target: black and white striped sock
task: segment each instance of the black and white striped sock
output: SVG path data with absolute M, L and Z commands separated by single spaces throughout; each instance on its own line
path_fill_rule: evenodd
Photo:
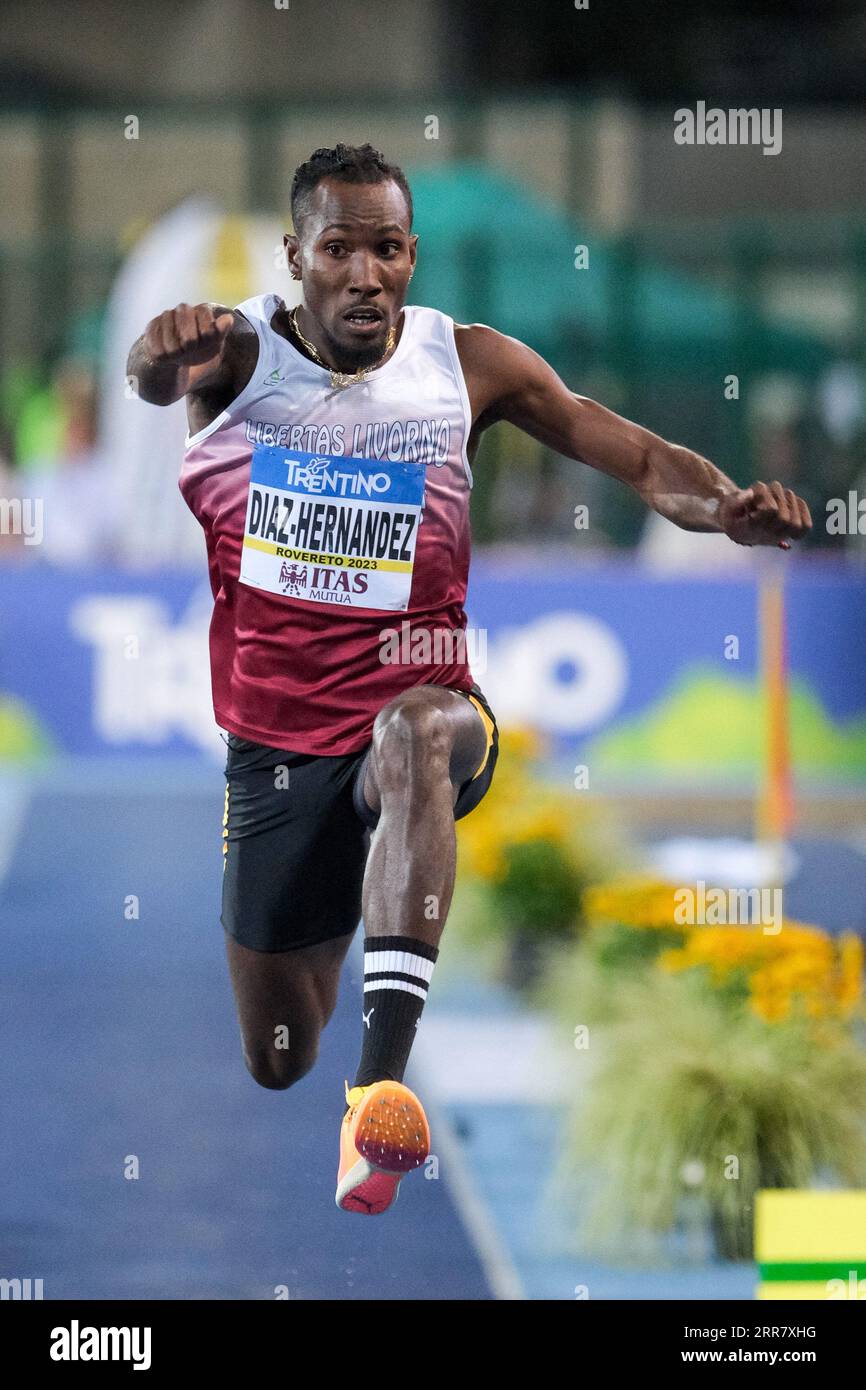
M 363 1020 L 365 1026 L 362 1053 L 354 1085 L 368 1085 L 383 1079 L 402 1080 L 426 997 L 438 950 L 418 940 L 400 936 L 366 937 Z

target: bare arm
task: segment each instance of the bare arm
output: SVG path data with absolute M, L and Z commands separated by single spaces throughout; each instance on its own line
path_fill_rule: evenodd
M 127 376 L 133 380 L 138 395 L 150 404 L 167 405 L 181 398 L 197 385 L 218 384 L 220 377 L 228 375 L 228 365 L 223 349 L 234 320 L 232 311 L 221 305 L 201 304 L 193 306 L 182 303 L 151 320 L 130 351 L 127 363 Z
M 806 503 L 778 484 L 757 483 L 744 491 L 709 461 L 683 446 L 672 444 L 593 401 L 573 394 L 548 364 L 530 348 L 481 324 L 458 329 L 458 349 L 480 429 L 497 420 L 507 420 L 563 455 L 585 463 L 631 486 L 649 506 L 687 531 L 723 532 L 740 544 L 776 544 L 788 548 L 788 537 L 795 540 L 812 526 Z

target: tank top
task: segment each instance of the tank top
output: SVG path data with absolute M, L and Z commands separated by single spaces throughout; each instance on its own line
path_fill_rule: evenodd
M 267 293 L 236 306 L 258 335 L 259 355 L 249 383 L 226 409 L 201 431 L 187 436 L 179 483 L 181 494 L 204 529 L 214 609 L 209 633 L 214 716 L 224 730 L 277 748 L 318 755 L 341 755 L 359 751 L 370 741 L 374 717 L 389 701 L 408 687 L 432 683 L 468 690 L 473 683 L 466 654 L 465 598 L 470 556 L 469 500 L 472 478 L 466 451 L 472 416 L 450 316 L 428 307 L 406 306 L 401 337 L 390 359 L 356 384 L 334 388 L 328 370 L 309 360 L 270 325 L 282 299 Z

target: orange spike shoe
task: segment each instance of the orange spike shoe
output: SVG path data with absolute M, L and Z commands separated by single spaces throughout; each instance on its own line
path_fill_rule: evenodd
M 342 1122 L 340 1141 L 340 1161 L 335 1202 L 341 1209 L 370 1215 L 383 1213 L 396 1201 L 400 1181 L 405 1174 L 423 1163 L 429 1152 L 430 1142 L 429 1126 L 421 1103 L 409 1087 L 386 1079 L 364 1087 L 346 1088 L 347 1111 Z

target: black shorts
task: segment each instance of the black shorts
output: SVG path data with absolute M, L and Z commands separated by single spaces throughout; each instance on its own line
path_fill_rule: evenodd
M 361 916 L 361 890 L 370 837 L 379 817 L 364 800 L 363 789 L 370 746 L 345 756 L 319 756 L 279 750 L 228 734 L 223 842 L 222 926 L 241 945 L 264 952 L 284 951 L 318 943 L 355 931 Z M 465 816 L 480 802 L 491 782 L 498 753 L 498 732 L 494 716 L 478 686 L 457 692 L 476 703 L 488 733 L 485 758 L 473 777 L 461 786 L 454 810 L 455 820 Z

